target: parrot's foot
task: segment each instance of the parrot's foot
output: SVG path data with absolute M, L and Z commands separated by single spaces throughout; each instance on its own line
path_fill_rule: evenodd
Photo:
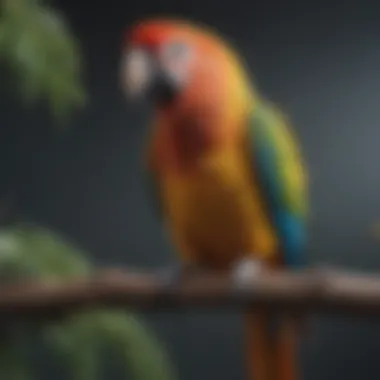
M 239 261 L 234 267 L 232 271 L 232 277 L 233 285 L 238 288 L 244 288 L 250 285 L 255 278 L 262 272 L 263 266 L 261 261 L 249 258 L 246 258 Z
M 194 265 L 188 264 L 178 264 L 180 265 L 175 265 L 164 268 L 158 270 L 158 276 L 164 287 L 170 287 L 179 285 L 185 279 L 195 273 L 200 269 Z

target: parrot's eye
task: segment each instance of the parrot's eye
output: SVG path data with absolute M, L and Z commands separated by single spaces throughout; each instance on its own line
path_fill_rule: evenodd
M 166 72 L 167 77 L 174 82 L 176 86 L 180 88 L 185 86 L 189 79 L 190 73 L 190 67 L 192 62 L 193 54 L 191 47 L 185 43 L 180 41 L 169 41 L 162 45 L 160 49 L 159 54 L 160 63 L 162 67 Z
M 165 61 L 170 61 L 174 60 L 178 61 L 178 60 L 182 61 L 187 60 L 189 59 L 191 55 L 191 51 L 190 47 L 186 44 L 180 41 L 170 41 L 172 42 L 168 42 L 162 46 L 161 51 L 161 58 Z

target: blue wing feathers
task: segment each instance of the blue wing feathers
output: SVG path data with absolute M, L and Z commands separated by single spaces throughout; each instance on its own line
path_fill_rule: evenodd
M 285 211 L 277 211 L 274 217 L 274 221 L 281 241 L 285 264 L 291 267 L 301 267 L 305 262 L 305 257 L 303 253 L 303 249 L 305 245 L 306 235 L 304 222 L 294 215 Z

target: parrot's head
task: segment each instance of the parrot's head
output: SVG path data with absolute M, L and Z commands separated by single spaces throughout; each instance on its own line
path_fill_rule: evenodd
M 121 74 L 122 86 L 129 98 L 134 99 L 148 99 L 159 105 L 182 102 L 185 98 L 187 103 L 217 101 L 218 99 L 225 100 L 238 97 L 248 88 L 244 70 L 235 54 L 220 37 L 204 28 L 180 20 L 158 19 L 139 22 L 127 32 L 126 42 L 123 48 L 123 57 L 121 67 Z

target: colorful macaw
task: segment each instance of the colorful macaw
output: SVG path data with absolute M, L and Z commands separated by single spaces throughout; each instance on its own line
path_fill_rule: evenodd
M 243 64 L 230 46 L 219 36 L 207 28 L 179 20 L 155 19 L 140 22 L 128 31 L 124 48 L 121 69 L 122 83 L 130 99 L 149 99 L 154 104 L 154 115 L 147 142 L 146 159 L 146 171 L 151 193 L 156 199 L 157 211 L 165 224 L 180 257 L 184 269 L 196 266 L 214 270 L 229 271 L 237 285 L 244 277 L 255 276 L 258 270 L 300 267 L 303 263 L 303 250 L 306 238 L 307 190 L 305 169 L 295 139 L 281 113 L 259 95 L 252 85 Z M 270 316 L 266 310 L 250 310 L 245 315 L 248 361 L 248 378 L 258 380 L 294 380 L 298 377 L 296 361 L 296 324 L 294 319 L 277 316 L 274 335 L 271 329 Z

